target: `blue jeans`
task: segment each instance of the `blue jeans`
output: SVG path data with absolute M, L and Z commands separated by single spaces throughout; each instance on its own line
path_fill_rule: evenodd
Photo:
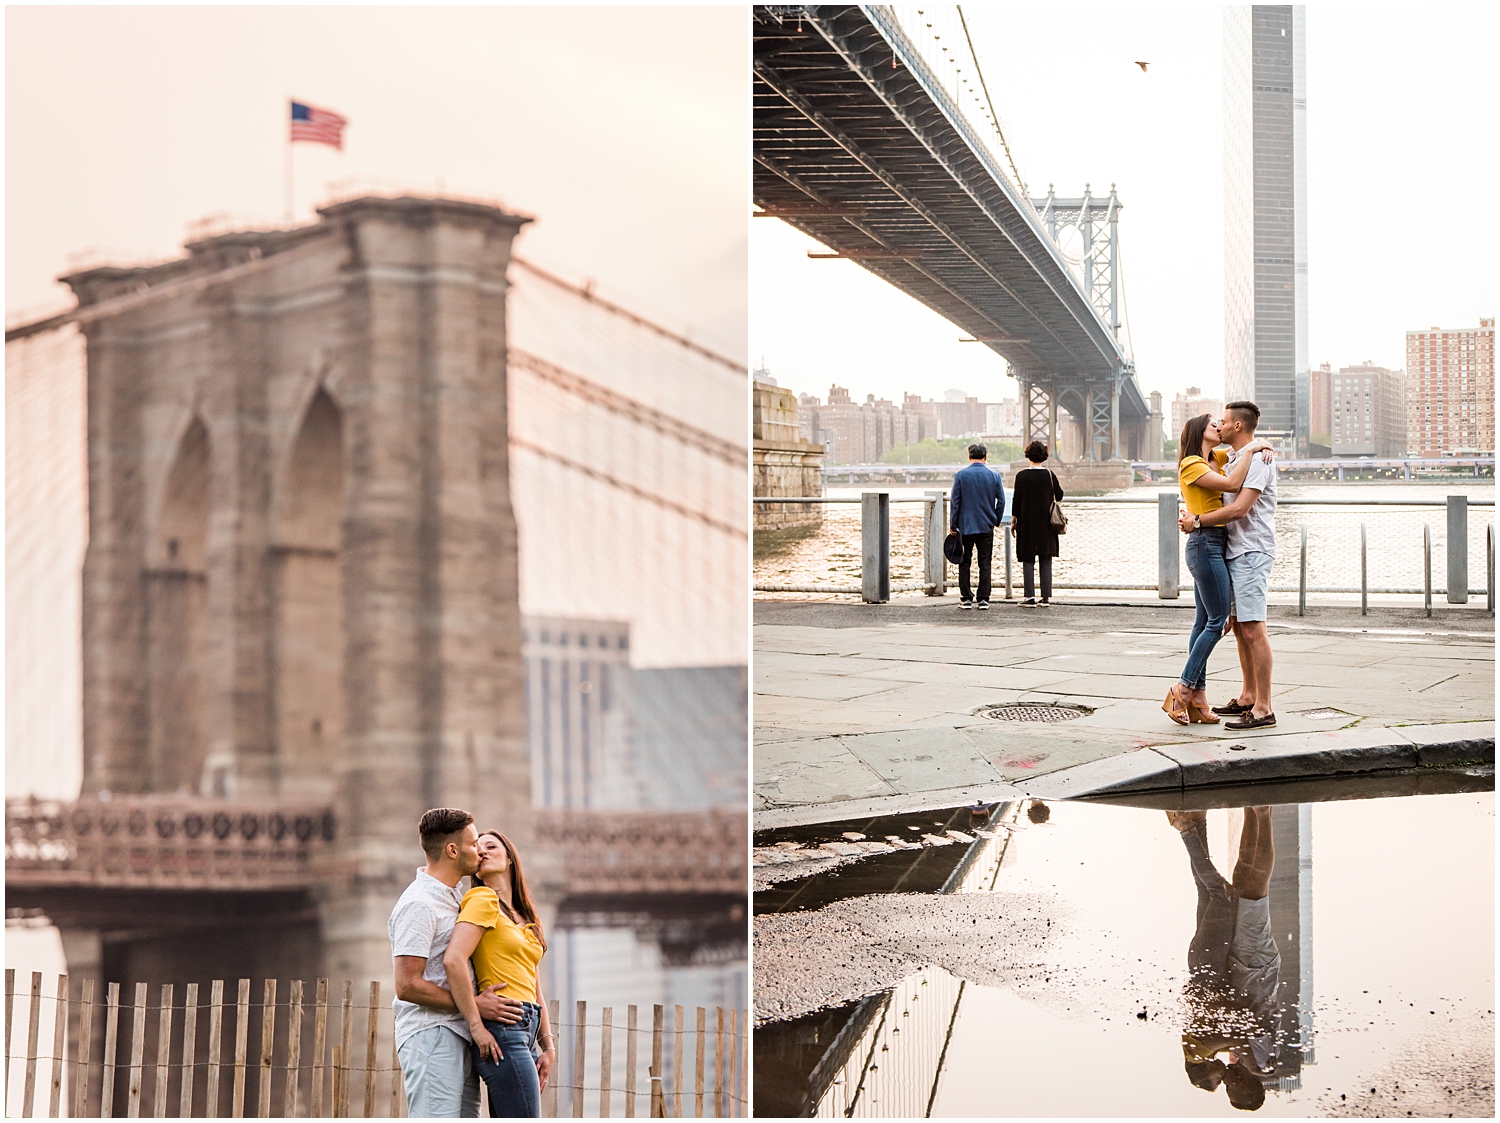
M 475 1070 L 487 1086 L 490 1116 L 502 1118 L 541 1118 L 540 1085 L 536 1062 L 535 1044 L 540 1024 L 540 1006 L 523 1002 L 525 1012 L 521 1020 L 513 1025 L 485 1020 L 484 1025 L 494 1038 L 503 1058 L 497 1063 L 479 1056 L 478 1047 L 473 1045 Z
M 1231 589 L 1225 554 L 1227 535 L 1223 527 L 1207 527 L 1190 533 L 1186 547 L 1187 566 L 1194 580 L 1196 612 L 1189 648 L 1189 656 L 1181 676 L 1181 682 L 1195 691 L 1206 687 L 1206 669 L 1210 654 L 1222 637 L 1230 608 Z

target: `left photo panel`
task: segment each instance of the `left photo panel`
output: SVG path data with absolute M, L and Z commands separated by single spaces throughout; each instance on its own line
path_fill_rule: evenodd
M 750 378 L 747 350 L 750 22 L 745 8 L 9 7 L 6 29 L 6 1114 L 185 1117 L 748 1116 L 748 757 Z

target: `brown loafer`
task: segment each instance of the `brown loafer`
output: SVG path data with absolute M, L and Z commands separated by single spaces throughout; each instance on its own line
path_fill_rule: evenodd
M 1253 710 L 1253 706 L 1240 704 L 1236 699 L 1221 706 L 1210 707 L 1213 713 L 1223 716 L 1237 716 L 1245 713 L 1249 713 Z
M 1244 714 L 1235 720 L 1224 723 L 1224 729 L 1229 730 L 1246 730 L 1267 727 L 1272 727 L 1276 725 L 1276 717 L 1273 711 L 1258 719 L 1249 713 Z

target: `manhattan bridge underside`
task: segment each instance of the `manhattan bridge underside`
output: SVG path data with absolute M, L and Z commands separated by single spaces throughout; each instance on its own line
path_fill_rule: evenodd
M 1005 359 L 1021 387 L 1027 438 L 1045 438 L 1055 448 L 1059 405 L 1088 426 L 1084 458 L 1113 459 L 1132 456 L 1150 413 L 1135 381 L 1133 364 L 1073 274 L 1021 188 L 1006 175 L 980 135 L 987 125 L 968 118 L 890 7 L 807 6 L 761 6 L 754 9 L 754 201 L 758 207 L 829 247 L 829 257 L 852 260 L 940 314 Z

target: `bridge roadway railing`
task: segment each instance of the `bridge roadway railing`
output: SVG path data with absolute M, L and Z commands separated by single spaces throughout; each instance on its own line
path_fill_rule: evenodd
M 337 840 L 338 824 L 331 807 L 318 803 L 117 795 L 76 801 L 8 800 L 6 806 L 6 884 L 15 887 L 109 886 L 115 888 L 250 890 L 294 889 L 311 886 L 315 853 Z M 538 809 L 534 846 L 561 853 L 566 894 L 660 894 L 745 893 L 747 885 L 746 818 L 741 812 L 647 812 Z
M 1445 597 L 1457 605 L 1482 594 L 1489 612 L 1494 603 L 1494 500 L 1455 495 L 1439 499 L 1284 499 L 1277 505 L 1276 524 L 1279 549 L 1272 573 L 1271 592 L 1296 594 L 1304 610 L 1308 595 L 1358 596 L 1364 609 L 1370 596 Z M 955 579 L 941 552 L 947 523 L 945 493 L 933 491 L 914 497 L 867 491 L 859 497 L 756 498 L 754 502 L 823 504 L 828 512 L 815 531 L 757 532 L 755 592 L 802 595 L 860 595 L 867 603 L 881 603 L 900 591 L 942 596 Z M 1177 526 L 1178 494 L 1164 491 L 1157 494 L 1067 497 L 1061 504 L 1070 521 L 1054 569 L 1054 589 L 1099 592 L 1155 592 L 1160 600 L 1173 600 L 1193 592 L 1183 557 L 1185 540 Z M 995 543 L 993 600 L 1010 600 L 1020 595 L 1011 535 L 1006 532 Z
M 31 972 L 29 994 L 16 995 L 16 970 L 5 969 L 6 1115 L 30 1117 L 57 1117 L 407 1117 L 407 1106 L 394 1044 L 389 985 L 379 981 L 243 979 L 151 987 L 57 976 L 45 985 L 41 972 Z M 745 1008 L 594 1007 L 581 1000 L 565 1011 L 549 999 L 549 1019 L 558 1054 L 542 1099 L 542 1117 L 748 1117 L 749 1023 Z M 488 1115 L 485 1089 L 481 1086 L 480 1116 Z M 70 1022 L 76 1028 L 72 1049 L 68 1044 Z M 25 1026 L 24 1046 L 13 1030 Z

